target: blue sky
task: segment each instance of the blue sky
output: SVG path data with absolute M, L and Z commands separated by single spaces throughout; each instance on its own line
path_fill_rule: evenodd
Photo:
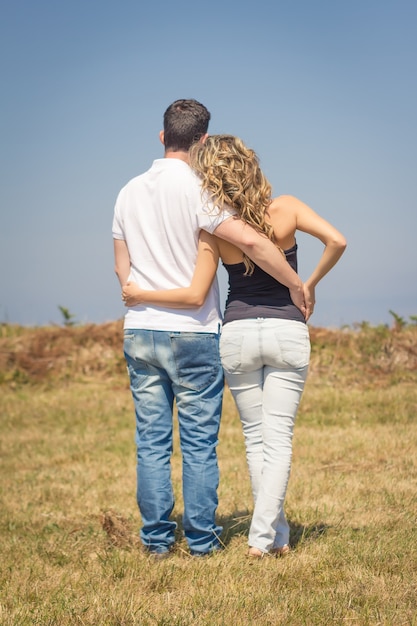
M 257 2 L 217 0 L 204 4 L 193 1 L 73 0 L 67 3 L 46 0 L 8 0 L 1 3 L 0 64 L 3 85 L 1 127 L 0 321 L 33 325 L 62 322 L 59 304 L 69 309 L 79 322 L 102 322 L 119 318 L 124 314 L 113 266 L 111 227 L 114 202 L 120 187 L 163 155 L 158 136 L 165 108 L 176 98 L 193 97 L 203 102 L 212 113 L 210 132 L 237 134 L 257 152 L 276 195 L 287 192 L 301 198 L 341 230 L 348 240 L 348 248 L 335 270 L 319 284 L 312 325 L 338 327 L 366 321 L 372 324 L 391 323 L 390 309 L 406 319 L 417 314 L 417 71 L 417 3 L 413 0 L 317 0 L 261 0 Z M 299 235 L 300 275 L 306 279 L 321 252 L 321 244 Z

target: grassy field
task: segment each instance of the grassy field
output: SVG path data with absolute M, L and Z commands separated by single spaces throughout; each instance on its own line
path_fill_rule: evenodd
M 218 452 L 221 472 L 219 520 L 223 527 L 224 552 L 202 561 L 191 558 L 181 537 L 181 469 L 177 435 L 172 463 L 176 495 L 174 516 L 179 525 L 177 549 L 171 559 L 155 563 L 142 553 L 138 540 L 139 516 L 135 499 L 135 463 L 133 407 L 121 352 L 121 323 L 100 326 L 30 329 L 4 325 L 0 327 L 0 616 L 2 626 L 32 625 L 157 626 L 330 625 L 417 625 L 417 326 L 392 329 L 381 327 L 333 331 L 312 328 L 312 365 L 295 430 L 293 466 L 287 501 L 293 552 L 284 559 L 266 558 L 255 562 L 246 558 L 248 530 L 252 505 L 240 423 L 230 393 L 226 392 Z

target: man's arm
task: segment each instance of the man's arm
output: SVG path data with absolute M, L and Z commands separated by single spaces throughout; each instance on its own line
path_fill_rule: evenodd
M 130 272 L 130 256 L 128 250 L 127 245 L 125 240 L 117 239 L 113 239 L 114 245 L 115 271 L 120 283 L 121 287 L 125 285 L 128 279 Z
M 288 287 L 293 303 L 300 309 L 304 316 L 308 318 L 309 313 L 306 309 L 303 291 L 303 285 L 301 279 L 288 263 L 276 246 L 265 236 L 257 232 L 253 228 L 243 221 L 235 217 L 230 217 L 223 221 L 215 230 L 213 234 L 233 244 L 239 248 L 260 267 L 278 281 Z

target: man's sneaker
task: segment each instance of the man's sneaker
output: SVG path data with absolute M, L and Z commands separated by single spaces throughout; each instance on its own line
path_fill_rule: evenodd
M 149 558 L 156 561 L 164 560 L 168 558 L 173 554 L 170 550 L 160 551 L 150 550 L 146 550 L 146 553 Z

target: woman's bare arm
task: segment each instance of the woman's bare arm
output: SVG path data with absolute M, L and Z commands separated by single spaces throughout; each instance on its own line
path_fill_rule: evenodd
M 142 290 L 140 286 L 133 282 L 129 282 L 122 288 L 122 296 L 125 302 L 126 306 L 134 306 L 140 304 L 148 304 L 171 308 L 198 308 L 203 305 L 216 274 L 219 257 L 218 247 L 213 236 L 202 230 L 199 237 L 198 252 L 193 278 L 188 287 L 165 290 Z
M 339 231 L 307 205 L 293 196 L 282 196 L 274 201 L 279 210 L 271 212 L 271 221 L 274 227 L 279 232 L 280 221 L 288 216 L 288 219 L 293 221 L 295 229 L 304 232 L 317 238 L 324 244 L 324 249 L 319 261 L 310 276 L 304 283 L 304 293 L 309 310 L 313 311 L 315 302 L 315 287 L 319 282 L 334 266 L 342 255 L 346 247 L 347 243 L 345 238 Z M 282 211 L 280 220 L 280 208 Z

